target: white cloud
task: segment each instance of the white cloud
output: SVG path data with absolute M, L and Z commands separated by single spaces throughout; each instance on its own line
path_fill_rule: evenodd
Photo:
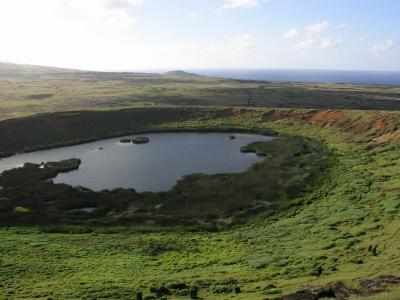
M 139 42 L 132 34 L 131 27 L 135 24 L 134 11 L 144 1 L 130 1 L 116 2 L 101 0 L 42 0 L 38 1 L 24 0 L 0 0 L 0 34 L 2 41 L 0 49 L 0 60 L 7 59 L 14 62 L 88 69 L 113 68 L 126 65 L 134 57 L 145 58 L 148 52 Z
M 371 50 L 372 52 L 375 56 L 379 56 L 381 53 L 385 52 L 394 47 L 396 43 L 392 40 L 381 40 L 373 46 Z
M 136 19 L 131 15 L 130 10 L 133 7 L 141 6 L 144 2 L 144 0 L 84 0 L 86 1 L 78 0 L 70 0 L 66 3 L 74 10 L 87 17 L 95 19 L 103 19 L 106 24 L 117 27 L 126 28 L 130 27 L 136 23 Z
M 215 53 L 217 52 L 223 55 L 226 55 L 234 53 L 244 53 L 256 47 L 255 38 L 248 34 L 243 34 L 219 41 L 213 41 L 206 43 L 191 43 L 181 42 L 169 44 L 162 47 L 162 50 L 172 52 L 170 53 L 175 53 L 178 51 L 190 51 L 200 53 L 200 52 Z
M 269 1 L 270 0 L 226 0 L 224 6 L 223 4 L 223 9 L 232 9 L 242 7 L 255 7 L 263 3 L 265 3 Z
M 302 41 L 301 41 L 293 46 L 297 49 L 312 49 L 310 48 L 317 49 L 324 49 L 335 48 L 343 44 L 344 43 L 343 39 L 339 38 L 337 39 L 329 38 L 315 39 L 308 38 Z
M 158 48 L 153 51 L 156 54 L 152 62 L 152 67 L 159 68 L 167 64 L 167 68 L 180 68 L 184 69 L 191 68 L 203 68 L 204 66 L 214 68 L 227 68 L 231 67 L 240 68 L 244 68 L 250 65 L 257 66 L 257 52 L 253 49 L 257 46 L 257 38 L 244 34 L 229 38 L 209 40 L 207 41 L 197 41 L 189 42 L 183 41 L 176 43 L 172 42 L 171 44 Z M 265 57 L 265 52 L 262 56 Z
M 158 29 L 165 21 L 154 20 L 154 26 L 142 26 L 139 21 L 145 18 L 149 11 L 141 13 L 140 5 L 144 6 L 151 1 L 114 0 L 0 0 L 0 60 L 43 65 L 50 65 L 77 68 L 102 70 L 168 68 L 197 68 L 274 67 L 278 68 L 309 67 L 323 68 L 334 67 L 381 68 L 399 68 L 397 48 L 393 45 L 395 38 L 392 42 L 375 40 L 367 35 L 369 41 L 362 43 L 357 40 L 360 33 L 346 39 L 340 55 L 335 56 L 331 47 L 338 46 L 337 38 L 342 37 L 336 27 L 338 23 L 331 23 L 326 31 L 319 26 L 309 27 L 309 31 L 322 33 L 306 34 L 306 25 L 313 23 L 291 24 L 279 32 L 277 37 L 269 32 L 273 26 L 256 30 L 256 28 L 242 29 L 239 35 L 231 34 L 234 29 L 228 26 L 216 32 L 213 31 L 215 20 L 210 19 L 210 24 L 194 28 L 189 32 L 183 34 L 180 30 L 182 23 L 171 23 L 169 28 Z M 188 14 L 199 12 L 201 17 L 206 17 L 199 7 L 188 6 L 183 15 L 187 26 L 192 25 Z M 171 14 L 179 13 L 179 9 L 168 6 L 168 1 L 160 1 L 159 7 Z M 364 50 L 355 60 L 351 51 L 364 46 Z M 285 41 L 283 37 L 286 30 L 289 36 L 296 36 L 295 31 L 290 32 L 291 27 L 297 28 L 297 36 Z M 217 6 L 221 12 L 229 12 L 221 9 L 226 0 L 219 0 Z M 373 52 L 380 55 L 382 59 L 367 59 L 373 57 Z M 289 41 L 291 45 L 290 49 L 285 48 Z M 330 36 L 333 40 L 322 40 Z M 266 36 L 272 38 L 267 43 Z M 219 23 L 222 18 L 215 18 Z M 317 21 L 326 20 L 320 17 Z M 294 45 L 298 50 L 293 49 Z
M 315 40 L 311 39 L 307 39 L 305 40 L 304 40 L 296 44 L 295 43 L 295 48 L 298 49 L 307 49 L 312 48 L 315 44 Z
M 329 22 L 327 21 L 323 21 L 318 23 L 308 25 L 305 29 L 306 33 L 308 36 L 319 33 L 323 32 L 329 26 Z
M 299 30 L 297 28 L 293 28 L 291 29 L 287 32 L 284 35 L 285 38 L 293 38 L 299 36 L 300 34 Z
M 339 38 L 337 39 L 327 38 L 323 38 L 320 43 L 319 48 L 324 49 L 331 48 L 335 48 L 343 44 L 343 39 Z
M 194 18 L 199 16 L 199 13 L 195 11 L 194 11 L 190 13 L 189 16 L 189 17 Z
M 105 3 L 105 5 L 109 7 L 111 9 L 127 9 L 132 6 L 141 6 L 144 2 L 144 0 L 106 0 Z M 101 3 L 101 1 L 97 1 L 100 3 Z
M 252 36 L 248 34 L 242 34 L 244 35 L 239 35 L 234 37 L 230 39 L 230 44 L 228 48 L 235 51 L 247 51 L 255 47 L 255 45 L 254 40 Z
M 336 27 L 337 30 L 342 31 L 346 31 L 351 29 L 349 25 L 342 23 L 343 24 L 338 24 Z

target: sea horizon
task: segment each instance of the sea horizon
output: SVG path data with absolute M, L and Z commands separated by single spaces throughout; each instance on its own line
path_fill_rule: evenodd
M 312 69 L 279 69 L 225 68 L 178 68 L 174 70 L 180 70 L 204 76 L 235 79 L 240 80 L 251 80 L 277 82 L 308 83 L 336 83 L 349 84 L 372 85 L 385 85 L 396 86 L 400 85 L 400 71 L 362 70 L 346 70 Z M 114 72 L 132 72 L 155 73 L 164 73 L 175 69 L 132 69 L 130 70 L 120 70 Z

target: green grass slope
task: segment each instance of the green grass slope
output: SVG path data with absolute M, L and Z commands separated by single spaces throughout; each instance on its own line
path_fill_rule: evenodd
M 261 213 L 247 223 L 216 232 L 193 232 L 174 230 L 158 231 L 148 227 L 82 227 L 4 227 L 0 229 L 0 298 L 91 298 L 132 299 L 138 289 L 153 297 L 162 285 L 174 293 L 169 299 L 188 298 L 188 290 L 196 286 L 204 299 L 266 299 L 289 293 L 310 285 L 325 285 L 333 281 L 341 281 L 354 286 L 358 280 L 383 275 L 400 275 L 400 243 L 398 237 L 400 229 L 400 143 L 397 137 L 399 114 L 379 112 L 372 113 L 340 111 L 215 109 L 203 110 L 208 113 L 177 120 L 166 120 L 153 125 L 160 130 L 173 127 L 177 129 L 214 128 L 224 129 L 239 128 L 246 130 L 274 130 L 280 133 L 316 139 L 324 143 L 334 154 L 336 163 L 332 166 L 321 184 L 312 191 L 297 197 L 296 204 L 273 214 Z M 0 137 L 6 138 L 10 121 L 0 123 Z M 51 145 L 61 136 L 60 143 L 69 140 L 63 133 L 46 141 Z M 56 128 L 69 128 L 73 122 L 66 122 Z M 15 149 L 11 141 L 2 150 Z M 47 123 L 34 121 L 45 129 Z M 322 275 L 317 277 L 315 272 L 321 268 Z M 25 124 L 30 119 L 22 119 L 20 124 Z M 18 213 L 25 214 L 25 210 L 18 208 Z M 30 141 L 25 144 L 31 147 L 34 142 Z M 241 294 L 235 292 L 239 286 Z

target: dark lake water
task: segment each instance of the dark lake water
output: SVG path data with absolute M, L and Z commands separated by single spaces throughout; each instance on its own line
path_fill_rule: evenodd
M 79 145 L 23 154 L 0 160 L 0 172 L 21 166 L 26 162 L 38 163 L 73 158 L 80 158 L 82 162 L 79 170 L 60 174 L 54 179 L 54 183 L 64 183 L 76 186 L 81 186 L 96 190 L 120 188 L 133 188 L 140 192 L 145 191 L 166 191 L 173 187 L 182 176 L 194 173 L 214 174 L 242 172 L 256 162 L 263 160 L 263 158 L 251 153 L 245 154 L 240 152 L 240 148 L 256 141 L 268 141 L 273 139 L 272 137 L 250 134 L 234 134 L 237 139 L 231 140 L 228 133 L 160 133 L 144 135 L 150 138 L 150 143 L 140 145 L 119 143 L 121 138 L 110 139 Z

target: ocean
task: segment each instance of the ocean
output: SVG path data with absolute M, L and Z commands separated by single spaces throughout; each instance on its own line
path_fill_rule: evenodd
M 400 85 L 400 71 L 348 71 L 326 70 L 291 70 L 255 69 L 194 69 L 190 70 L 185 70 L 185 71 L 202 75 L 209 76 L 229 78 L 244 80 L 255 80 L 279 82 L 292 82 L 315 83 L 334 83 L 357 84 L 388 85 Z

